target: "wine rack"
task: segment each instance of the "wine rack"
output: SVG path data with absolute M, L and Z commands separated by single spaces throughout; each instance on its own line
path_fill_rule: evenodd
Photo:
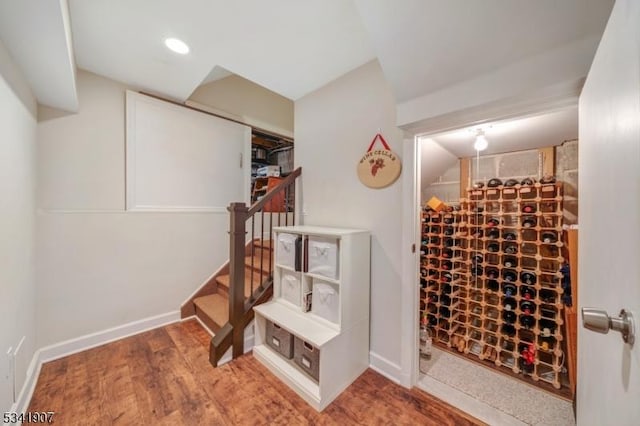
M 562 183 L 553 182 L 546 184 L 537 183 L 523 185 L 471 188 L 457 206 L 440 212 L 424 211 L 422 220 L 421 269 L 421 308 L 432 330 L 434 342 L 439 345 L 520 375 L 528 376 L 535 382 L 547 383 L 559 390 L 563 385 L 563 296 L 561 268 L 565 260 L 562 255 Z

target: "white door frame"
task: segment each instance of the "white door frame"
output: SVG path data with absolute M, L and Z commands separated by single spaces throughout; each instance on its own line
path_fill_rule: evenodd
M 480 107 L 452 113 L 429 120 L 422 120 L 418 129 L 411 129 L 412 138 L 408 137 L 404 140 L 403 153 L 405 171 L 403 179 L 402 270 L 403 289 L 401 299 L 403 309 L 401 341 L 401 368 L 402 376 L 399 382 L 405 387 L 415 387 L 419 377 L 418 335 L 419 331 L 419 247 L 421 238 L 419 226 L 421 183 L 421 159 L 420 138 L 443 132 L 494 121 L 520 118 L 577 106 L 581 87 L 572 83 L 543 90 L 534 95 L 507 99 L 500 102 L 493 102 L 485 108 Z M 411 251 L 414 244 L 415 250 Z

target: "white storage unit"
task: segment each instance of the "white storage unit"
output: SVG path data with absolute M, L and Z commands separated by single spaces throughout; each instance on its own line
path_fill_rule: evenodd
M 364 230 L 318 227 L 312 226 L 274 227 L 275 237 L 278 242 L 275 249 L 274 282 L 274 300 L 254 307 L 256 326 L 254 356 L 317 410 L 321 411 L 361 374 L 369 365 L 370 247 L 370 233 Z M 267 326 L 270 321 L 292 334 L 295 345 L 293 359 L 287 359 L 267 343 Z M 299 236 L 298 253 L 302 270 L 297 272 L 291 264 L 291 252 L 286 250 L 286 244 L 280 244 L 280 237 L 286 235 L 286 241 L 295 241 Z M 298 303 L 292 303 L 292 279 L 299 279 Z M 306 311 L 303 295 L 312 292 L 312 310 Z

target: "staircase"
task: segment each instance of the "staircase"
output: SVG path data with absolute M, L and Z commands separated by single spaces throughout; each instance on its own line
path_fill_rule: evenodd
M 193 298 L 194 313 L 212 332 L 216 333 L 229 321 L 229 298 L 230 276 L 228 272 L 211 278 L 215 281 L 215 292 L 201 296 Z M 247 245 L 247 255 L 244 259 L 245 270 L 244 275 L 244 296 L 246 300 L 250 300 L 255 290 L 260 288 L 271 276 L 271 264 L 273 257 L 272 253 L 271 240 L 262 240 L 256 239 Z
M 231 203 L 228 209 L 230 213 L 230 238 L 229 261 L 207 280 L 181 307 L 181 318 L 186 318 L 195 316 L 214 333 L 210 346 L 210 362 L 215 367 L 225 352 L 232 347 L 233 359 L 244 353 L 244 330 L 253 318 L 253 306 L 264 302 L 271 298 L 273 291 L 273 249 L 272 238 L 274 226 L 286 226 L 295 224 L 295 184 L 302 171 L 298 167 L 276 187 L 268 191 L 264 197 L 249 207 L 244 203 Z M 256 237 L 247 241 L 247 235 Z

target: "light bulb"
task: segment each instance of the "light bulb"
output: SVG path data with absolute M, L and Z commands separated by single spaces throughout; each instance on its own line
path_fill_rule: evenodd
M 478 134 L 476 137 L 474 144 L 474 149 L 477 151 L 481 151 L 485 150 L 488 146 L 488 142 L 484 135 L 485 134 Z

